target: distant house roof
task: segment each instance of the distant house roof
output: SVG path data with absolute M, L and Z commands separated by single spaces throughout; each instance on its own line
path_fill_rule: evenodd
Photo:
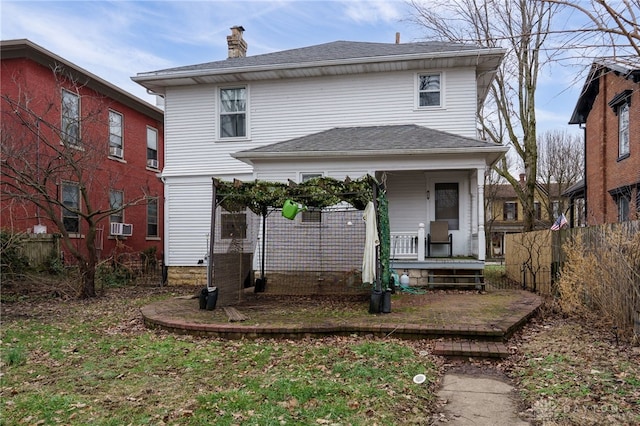
M 580 198 L 585 196 L 585 182 L 583 178 L 577 182 L 566 189 L 562 194 L 563 197 L 574 198 Z
M 344 41 L 335 41 L 328 43 L 259 55 L 227 58 L 223 60 L 150 72 L 139 73 L 132 79 L 147 88 L 160 93 L 168 86 L 224 83 L 291 78 L 305 78 L 330 75 L 340 75 L 455 67 L 475 67 L 478 78 L 478 97 L 483 99 L 497 69 L 505 53 L 503 48 L 486 48 L 473 45 L 439 42 L 397 43 L 379 43 Z
M 335 157 L 377 155 L 440 154 L 459 154 L 484 152 L 498 157 L 508 150 L 508 147 L 489 142 L 461 136 L 416 125 L 400 125 L 334 128 L 317 133 L 231 154 L 238 159 L 283 158 L 293 156 L 297 158 L 308 157 L 330 156 Z
M 631 56 L 627 57 L 607 58 L 601 58 L 594 61 L 580 95 L 569 122 L 569 124 L 584 124 L 593 105 L 593 103 L 599 91 L 599 79 L 603 72 L 611 71 L 625 79 L 629 79 L 635 83 L 640 83 L 640 57 L 636 56 Z
M 97 92 L 121 103 L 129 107 L 158 121 L 163 121 L 164 113 L 162 110 L 88 71 L 69 61 L 26 39 L 16 39 L 14 40 L 4 40 L 0 41 L 0 56 L 2 60 L 9 59 L 29 59 L 43 66 L 53 69 L 54 66 L 60 65 L 65 67 L 65 71 L 71 74 L 80 83 Z

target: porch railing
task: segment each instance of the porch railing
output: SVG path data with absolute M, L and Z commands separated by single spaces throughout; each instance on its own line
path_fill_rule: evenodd
M 421 222 L 417 232 L 390 232 L 391 242 L 391 257 L 394 259 L 409 259 L 421 261 L 425 260 L 425 225 Z

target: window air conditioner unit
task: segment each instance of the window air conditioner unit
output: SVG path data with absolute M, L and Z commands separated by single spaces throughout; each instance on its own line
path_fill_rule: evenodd
M 147 166 L 154 169 L 158 169 L 158 160 L 154 159 L 148 159 L 147 162 Z
M 122 158 L 123 151 L 122 148 L 110 146 L 110 155 L 115 157 Z
M 112 235 L 123 236 L 131 236 L 132 234 L 133 228 L 133 224 L 119 223 L 111 223 L 110 226 L 110 234 Z

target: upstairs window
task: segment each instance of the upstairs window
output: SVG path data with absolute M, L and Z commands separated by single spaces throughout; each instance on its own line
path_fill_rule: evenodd
M 124 195 L 123 191 L 116 190 L 112 190 L 110 193 L 110 209 L 114 210 L 115 209 L 120 209 L 117 211 L 110 215 L 110 223 L 124 223 L 124 210 L 122 209 L 124 201 Z
M 518 220 L 517 203 L 515 202 L 505 202 L 503 206 L 503 220 L 506 221 L 516 221 Z
M 537 221 L 541 220 L 541 216 L 542 211 L 541 207 L 541 203 L 537 201 L 535 201 L 534 204 L 534 216 Z
M 115 111 L 109 111 L 109 155 L 113 157 L 119 158 L 123 158 L 123 116 Z
M 62 90 L 62 103 L 61 136 L 63 143 L 68 146 L 78 146 L 80 143 L 80 97 L 76 94 L 66 90 Z
M 608 104 L 612 109 L 618 118 L 618 123 L 619 157 L 620 159 L 628 156 L 630 152 L 629 149 L 629 114 L 631 101 L 631 97 L 633 92 L 632 90 L 624 90 L 614 96 Z
M 449 230 L 459 230 L 459 192 L 458 183 L 435 183 L 435 219 L 438 221 L 447 221 L 448 223 Z
M 147 166 L 154 169 L 158 169 L 159 165 L 158 160 L 158 137 L 157 130 L 151 127 L 147 127 Z
M 441 74 L 422 74 L 418 76 L 418 85 L 419 107 L 436 107 L 441 105 Z
M 79 205 L 80 207 L 79 198 L 79 186 L 74 183 L 64 183 L 62 186 L 62 203 L 64 206 L 62 216 L 63 225 L 65 230 L 70 233 L 79 233 Z
M 629 154 L 629 104 L 625 102 L 618 107 L 618 118 L 619 130 L 618 134 L 619 138 L 619 157 L 625 156 Z
M 226 88 L 220 90 L 220 138 L 227 138 L 246 137 L 246 132 L 247 90 L 243 87 L 238 88 Z

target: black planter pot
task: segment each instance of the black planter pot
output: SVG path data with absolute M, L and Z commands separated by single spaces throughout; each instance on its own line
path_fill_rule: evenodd
M 212 291 L 208 291 L 207 298 L 206 309 L 210 311 L 210 310 L 214 310 L 216 306 L 218 295 L 218 291 L 217 287 L 214 287 Z
M 206 287 L 202 289 L 199 295 L 199 309 L 203 310 L 206 309 L 207 303 L 207 299 L 208 291 L 207 287 Z
M 391 291 L 390 289 L 385 291 L 382 297 L 382 313 L 390 313 L 391 311 L 391 299 L 392 289 Z
M 382 291 L 378 290 L 372 290 L 370 301 L 369 313 L 373 314 L 381 312 L 380 311 L 382 299 Z

